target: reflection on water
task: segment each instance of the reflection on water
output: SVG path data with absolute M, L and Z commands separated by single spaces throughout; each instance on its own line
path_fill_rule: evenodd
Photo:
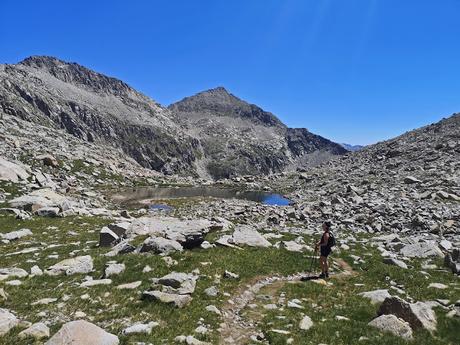
M 268 205 L 285 206 L 289 205 L 290 201 L 282 196 L 281 195 L 258 191 L 246 191 L 205 186 L 206 187 L 147 187 L 131 188 L 118 193 L 111 197 L 115 200 L 124 203 L 131 203 L 147 199 L 156 200 L 180 198 L 203 197 L 210 197 L 226 199 L 231 199 L 233 198 L 249 200 L 259 202 Z

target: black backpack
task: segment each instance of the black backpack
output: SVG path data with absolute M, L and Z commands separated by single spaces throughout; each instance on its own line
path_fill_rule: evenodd
M 328 240 L 327 247 L 331 248 L 335 246 L 336 244 L 336 239 L 333 233 L 331 232 L 329 232 L 329 236 Z

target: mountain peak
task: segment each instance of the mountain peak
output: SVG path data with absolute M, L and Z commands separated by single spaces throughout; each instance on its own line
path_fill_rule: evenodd
M 285 127 L 278 118 L 271 113 L 265 111 L 257 106 L 244 101 L 230 93 L 224 87 L 220 86 L 215 88 L 207 90 L 185 98 L 178 102 L 170 105 L 169 108 L 178 115 L 189 117 L 188 113 L 206 113 L 211 116 L 240 118 L 245 119 L 268 126 Z
M 69 64 L 55 57 L 51 56 L 41 56 L 37 55 L 35 56 L 31 56 L 26 58 L 20 62 L 19 61 L 19 65 L 23 65 L 25 66 L 43 68 L 43 67 L 47 68 L 55 66 L 60 66 L 67 65 Z

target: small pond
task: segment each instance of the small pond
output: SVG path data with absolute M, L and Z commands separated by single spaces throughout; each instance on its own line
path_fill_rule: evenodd
M 124 204 L 145 203 L 149 201 L 182 198 L 205 197 L 209 197 L 225 199 L 243 199 L 258 202 L 266 205 L 285 206 L 289 205 L 290 201 L 279 194 L 260 191 L 246 191 L 242 190 L 221 188 L 213 186 L 202 186 L 198 187 L 143 187 L 129 188 L 112 195 L 112 199 Z

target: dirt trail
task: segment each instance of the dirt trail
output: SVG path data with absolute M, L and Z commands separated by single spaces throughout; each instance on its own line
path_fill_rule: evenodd
M 256 298 L 261 288 L 270 287 L 263 292 L 273 297 L 287 282 L 299 282 L 309 273 L 297 273 L 289 276 L 275 276 L 256 277 L 252 282 L 240 287 L 224 308 L 222 310 L 222 316 L 223 320 L 220 329 L 220 344 L 247 344 L 250 340 L 251 336 L 255 336 L 259 333 L 257 329 L 257 323 L 264 317 L 259 313 L 253 312 L 249 313 L 251 319 L 247 319 L 241 316 L 244 309 L 249 305 L 257 302 Z M 341 279 L 355 275 L 357 273 L 342 259 L 337 259 L 333 262 L 341 269 L 340 273 L 334 274 L 330 279 Z

